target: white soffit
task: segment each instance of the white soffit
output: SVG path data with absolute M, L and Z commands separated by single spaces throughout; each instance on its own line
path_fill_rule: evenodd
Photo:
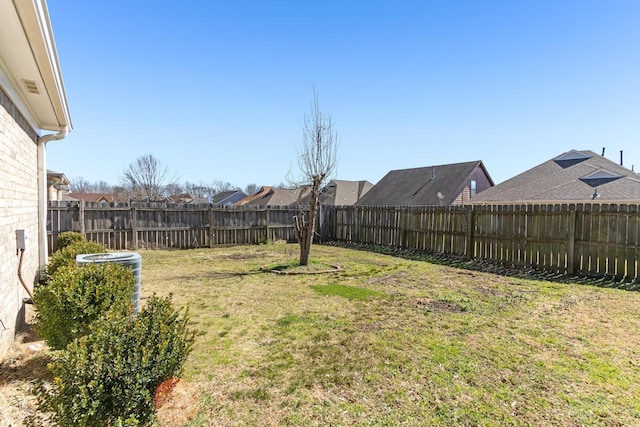
M 66 126 L 71 127 L 65 92 L 45 3 L 41 0 L 18 0 L 14 1 L 0 0 L 0 81 L 8 94 L 34 128 L 44 130 L 58 131 Z

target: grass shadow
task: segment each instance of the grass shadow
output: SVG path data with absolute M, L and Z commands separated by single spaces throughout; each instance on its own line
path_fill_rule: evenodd
M 435 264 L 449 266 L 467 270 L 484 272 L 499 275 L 524 279 L 541 280 L 553 282 L 578 284 L 632 291 L 640 291 L 640 284 L 637 280 L 623 279 L 610 276 L 600 276 L 570 275 L 565 273 L 553 272 L 536 269 L 530 266 L 506 265 L 483 260 L 471 260 L 456 256 L 438 253 L 432 253 L 424 251 L 405 249 L 381 245 L 345 242 L 339 241 L 322 242 L 325 246 L 334 246 L 383 254 L 410 260 L 425 261 Z

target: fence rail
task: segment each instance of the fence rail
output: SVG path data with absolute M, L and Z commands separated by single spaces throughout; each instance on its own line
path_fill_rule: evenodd
M 319 210 L 318 229 L 323 239 L 340 240 L 358 243 L 377 244 L 446 254 L 522 267 L 532 267 L 558 273 L 594 276 L 611 276 L 622 279 L 637 280 L 639 276 L 640 204 L 540 204 L 534 205 L 447 206 L 324 206 Z M 300 213 L 300 207 L 245 207 L 175 206 L 160 204 L 133 206 L 72 203 L 52 203 L 49 209 L 49 248 L 55 250 L 58 235 L 65 231 L 79 231 L 91 240 L 99 242 L 114 250 L 148 248 L 188 248 L 235 244 L 253 244 L 278 240 L 295 240 L 291 217 Z

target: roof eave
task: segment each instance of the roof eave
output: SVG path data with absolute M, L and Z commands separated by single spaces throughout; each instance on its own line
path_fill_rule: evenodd
M 46 0 L 20 0 L 0 3 L 0 66 L 4 79 L 0 79 L 9 86 L 8 91 L 14 102 L 34 128 L 41 130 L 59 132 L 65 129 L 69 131 L 72 127 L 64 85 L 49 15 Z

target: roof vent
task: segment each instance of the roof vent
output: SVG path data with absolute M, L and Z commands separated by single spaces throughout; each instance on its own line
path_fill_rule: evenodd
M 606 170 L 602 169 L 597 171 L 579 178 L 581 181 L 594 188 L 612 181 L 622 178 L 622 176 Z
M 23 79 L 22 81 L 27 91 L 32 94 L 41 94 L 41 93 L 38 86 L 36 81 Z
M 565 169 L 579 163 L 592 157 L 593 156 L 574 150 L 572 150 L 559 156 L 553 159 L 558 165 Z

